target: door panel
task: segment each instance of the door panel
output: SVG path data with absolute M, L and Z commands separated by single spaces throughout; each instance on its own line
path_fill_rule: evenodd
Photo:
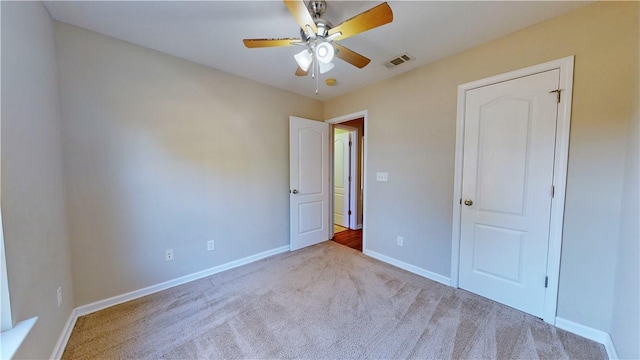
M 524 206 L 524 200 L 526 181 L 526 168 L 528 149 L 529 122 L 531 118 L 530 109 L 530 99 L 505 98 L 480 106 L 478 149 L 478 180 L 477 198 L 478 208 L 482 210 L 518 214 L 522 214 Z
M 521 273 L 522 255 L 522 245 L 524 238 L 524 232 L 492 226 L 476 224 L 475 229 L 473 259 L 473 271 L 487 276 L 491 276 L 518 284 L 522 281 Z M 498 257 L 501 261 L 493 261 Z M 497 254 L 492 252 L 497 250 Z
M 299 217 L 299 234 L 301 235 L 316 231 L 321 230 L 323 226 L 322 221 L 324 220 L 323 211 L 323 206 L 322 201 L 299 203 L 298 207 Z
M 557 106 L 556 96 L 548 91 L 558 89 L 559 69 L 466 91 L 462 189 L 463 201 L 470 200 L 461 210 L 459 283 L 460 287 L 540 317 L 543 313 L 551 204 Z
M 294 117 L 290 117 L 290 238 L 291 250 L 295 250 L 327 240 L 329 236 L 329 153 L 328 149 L 329 141 L 329 125 L 322 122 Z
M 298 129 L 299 171 L 299 183 L 298 190 L 306 195 L 314 195 L 322 193 L 325 180 L 322 178 L 323 162 L 323 155 L 321 151 L 325 150 L 324 143 L 327 139 L 326 134 L 319 130 L 311 126 L 309 127 Z

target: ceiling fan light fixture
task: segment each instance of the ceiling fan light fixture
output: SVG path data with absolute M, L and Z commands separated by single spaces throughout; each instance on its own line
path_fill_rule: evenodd
M 316 46 L 315 52 L 318 59 L 320 63 L 328 64 L 331 63 L 335 53 L 335 51 L 333 47 L 330 43 L 326 42 L 322 42 Z
M 312 55 L 308 49 L 306 49 L 295 55 L 294 56 L 295 59 L 299 67 L 306 72 L 307 71 L 308 71 L 310 66 L 312 62 Z
M 338 31 L 338 32 L 332 34 L 326 37 L 326 41 L 332 41 L 341 36 L 342 36 L 342 33 Z
M 334 64 L 332 63 L 327 63 L 319 62 L 319 71 L 322 75 L 323 74 L 329 71 L 334 68 Z

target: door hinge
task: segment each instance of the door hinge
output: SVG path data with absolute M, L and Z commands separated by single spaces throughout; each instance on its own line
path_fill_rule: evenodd
M 351 215 L 352 213 L 352 212 L 350 209 L 348 212 L 348 215 Z
M 352 141 L 349 141 L 348 145 L 351 147 L 352 145 Z
M 549 92 L 550 94 L 552 93 L 556 93 L 557 95 L 557 103 L 560 103 L 561 101 L 561 91 L 563 90 L 558 89 L 556 90 L 554 90 Z
M 351 176 L 349 176 L 348 179 L 349 182 L 351 182 Z
M 545 288 L 549 287 L 548 286 L 548 276 L 545 276 Z
M 551 188 L 551 198 L 554 198 L 555 192 L 555 186 L 552 185 Z

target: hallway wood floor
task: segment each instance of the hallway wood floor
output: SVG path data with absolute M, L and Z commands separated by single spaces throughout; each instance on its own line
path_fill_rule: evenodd
M 358 230 L 347 229 L 338 233 L 334 234 L 333 241 L 357 250 L 362 252 L 362 229 Z

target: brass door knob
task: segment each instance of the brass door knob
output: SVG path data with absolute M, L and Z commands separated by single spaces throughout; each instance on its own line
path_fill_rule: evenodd
M 465 205 L 469 206 L 473 205 L 473 201 L 470 199 L 465 199 L 464 202 Z

